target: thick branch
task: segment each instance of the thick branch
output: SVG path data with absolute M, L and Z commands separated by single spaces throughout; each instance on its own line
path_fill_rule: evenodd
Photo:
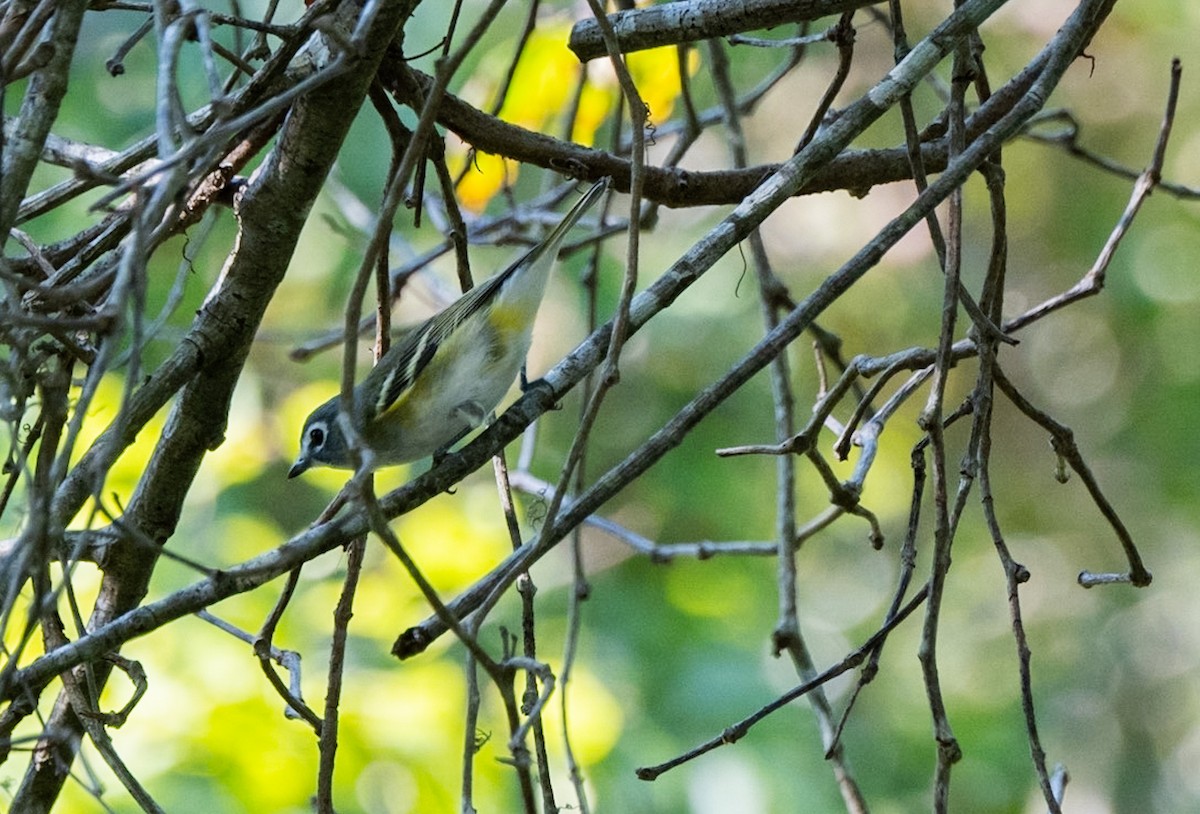
M 532 131 L 484 113 L 448 92 L 441 100 L 437 121 L 481 152 L 500 155 L 525 163 L 561 172 L 589 181 L 610 176 L 617 191 L 629 192 L 631 165 L 627 158 Z M 778 171 L 782 164 L 767 163 L 734 170 L 692 171 L 674 167 L 645 166 L 643 198 L 671 207 L 735 204 L 747 197 L 763 180 Z M 844 150 L 816 171 L 796 193 L 802 195 L 844 189 L 857 196 L 865 195 L 873 186 L 911 179 L 911 167 L 906 147 L 886 149 Z M 967 120 L 966 131 L 968 143 L 979 137 L 1020 99 L 1036 76 L 1036 71 L 1025 70 L 996 93 Z M 417 109 L 432 87 L 434 78 L 396 62 L 383 65 L 381 79 L 398 100 Z M 936 173 L 946 169 L 947 151 L 945 139 L 935 139 L 920 145 L 925 171 Z
M 733 3 L 723 0 L 684 0 L 617 12 L 606 16 L 616 35 L 621 53 L 626 53 L 667 45 L 675 45 L 787 24 L 817 20 L 823 17 L 850 12 L 880 0 L 743 0 Z M 604 56 L 606 52 L 598 23 L 593 18 L 579 21 L 572 29 L 568 46 L 582 62 Z
M 145 537 L 161 543 L 172 535 L 186 496 L 204 455 L 222 442 L 233 390 L 266 308 L 282 280 L 308 214 L 363 99 L 385 45 L 394 38 L 409 7 L 394 5 L 382 8 L 362 44 L 361 55 L 351 69 L 296 103 L 269 159 L 247 190 L 239 208 L 240 228 L 237 245 L 227 264 L 219 285 L 208 297 L 183 344 L 196 348 L 195 368 L 174 408 L 123 519 Z M 115 543 L 89 624 L 93 630 L 136 608 L 144 597 L 157 557 L 153 551 L 126 538 Z M 13 806 L 18 810 L 48 810 L 67 775 L 71 755 L 61 755 L 61 760 L 32 764 Z M 74 710 L 61 702 L 46 727 L 57 741 L 82 729 Z M 102 687 L 111 668 L 100 663 L 94 666 L 96 687 Z M 361 7 L 346 7 L 345 22 L 351 26 Z

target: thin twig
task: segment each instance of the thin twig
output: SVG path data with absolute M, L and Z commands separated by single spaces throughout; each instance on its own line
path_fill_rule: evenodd
M 315 808 L 321 814 L 334 814 L 333 778 L 338 740 L 338 727 L 349 625 L 353 610 L 353 602 L 362 568 L 367 538 L 361 537 L 351 543 L 347 550 L 346 569 L 342 591 L 335 609 L 323 719 L 318 741 L 319 759 Z
M 925 601 L 928 593 L 928 585 L 916 593 L 899 611 L 894 617 L 889 619 L 869 638 L 860 646 L 846 655 L 842 660 L 817 674 L 811 679 L 790 690 L 749 716 L 728 727 L 719 735 L 673 759 L 657 765 L 637 769 L 636 773 L 639 779 L 651 781 L 656 779 L 664 773 L 721 746 L 732 744 L 743 737 L 758 723 L 773 713 L 838 676 L 858 666 L 866 656 L 881 644 L 891 632 Z
M 1170 83 L 1165 111 L 1151 162 L 1136 179 L 1130 200 L 1092 267 L 1072 288 L 1013 319 L 1005 327 L 1014 330 L 1081 299 L 1097 294 L 1105 284 L 1107 270 L 1122 240 L 1129 230 L 1142 205 L 1156 187 L 1161 184 L 1161 176 L 1168 142 L 1175 119 L 1182 69 L 1180 60 L 1176 57 L 1171 66 Z

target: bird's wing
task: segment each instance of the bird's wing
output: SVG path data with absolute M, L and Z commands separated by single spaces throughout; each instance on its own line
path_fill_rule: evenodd
M 519 272 L 535 271 L 545 274 L 553 263 L 564 236 L 609 186 L 609 179 L 605 178 L 595 183 L 564 216 L 545 238 L 516 260 L 506 269 L 473 288 L 444 310 L 408 334 L 402 342 L 388 352 L 371 373 L 385 376 L 373 406 L 375 417 L 381 417 L 401 404 L 419 375 L 433 359 L 440 345 L 452 332 L 487 306 L 502 286 Z
M 374 405 L 374 417 L 380 417 L 400 405 L 419 375 L 433 359 L 438 349 L 448 336 L 464 322 L 479 312 L 507 276 L 507 272 L 488 279 L 465 294 L 444 310 L 405 335 L 402 341 L 390 350 L 375 368 L 385 377 Z

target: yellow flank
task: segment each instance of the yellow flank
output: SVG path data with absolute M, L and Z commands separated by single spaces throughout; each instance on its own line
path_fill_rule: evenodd
M 420 412 L 419 403 L 415 410 L 413 404 L 414 388 L 410 388 L 400 394 L 392 404 L 388 406 L 374 418 L 374 424 L 384 421 L 407 421 Z M 368 436 L 372 429 L 368 426 Z M 402 420 L 400 416 L 408 416 Z
M 497 302 L 486 316 L 491 326 L 497 333 L 503 334 L 505 339 L 522 332 L 528 327 L 532 317 L 528 309 Z

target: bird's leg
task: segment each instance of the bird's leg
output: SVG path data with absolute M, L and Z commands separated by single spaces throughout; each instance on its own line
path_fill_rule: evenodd
M 523 364 L 520 370 L 520 375 L 519 384 L 522 393 L 526 393 L 535 388 L 541 388 L 552 389 L 549 384 L 545 379 L 540 377 L 531 381 L 527 377 L 526 365 Z M 554 410 L 559 410 L 563 408 L 560 402 L 556 401 L 549 409 Z

